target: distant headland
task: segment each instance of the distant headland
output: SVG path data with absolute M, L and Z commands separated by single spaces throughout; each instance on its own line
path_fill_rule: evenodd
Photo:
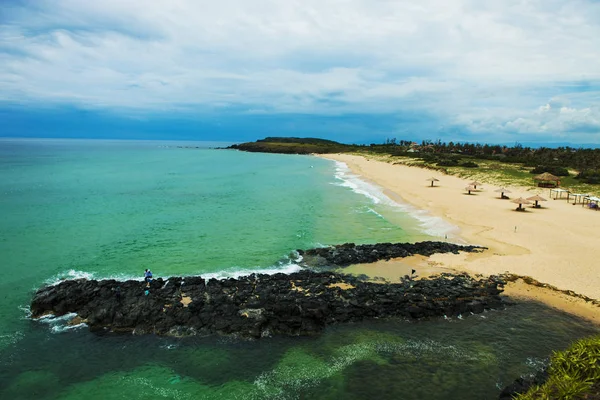
M 276 137 L 267 137 L 256 141 L 232 145 L 227 148 L 250 152 L 293 154 L 321 154 L 344 153 L 410 158 L 431 169 L 439 169 L 449 173 L 448 168 L 463 169 L 484 168 L 489 162 L 521 168 L 532 174 L 539 174 L 547 172 L 560 177 L 567 182 L 591 184 L 600 184 L 600 149 L 578 148 L 566 146 L 554 148 L 546 147 L 525 147 L 517 143 L 513 146 L 506 146 L 463 142 L 447 142 L 425 140 L 420 143 L 405 140 L 389 139 L 380 144 L 373 143 L 368 145 L 344 144 L 334 141 L 316 138 Z

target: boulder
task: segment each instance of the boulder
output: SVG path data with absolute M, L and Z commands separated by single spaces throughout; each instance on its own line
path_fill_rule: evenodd
M 298 254 L 302 256 L 302 263 L 306 266 L 312 267 L 335 266 L 346 266 L 359 263 L 372 263 L 381 260 L 388 260 L 392 258 L 402 258 L 415 255 L 429 256 L 438 253 L 452 253 L 457 254 L 461 251 L 466 252 L 480 252 L 486 249 L 485 247 L 466 245 L 461 245 L 444 242 L 434 241 L 424 241 L 426 242 L 408 243 L 385 243 L 358 245 L 351 243 L 346 243 L 341 245 L 305 250 L 297 250 Z

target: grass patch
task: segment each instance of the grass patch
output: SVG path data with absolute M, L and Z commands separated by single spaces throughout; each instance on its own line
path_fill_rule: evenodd
M 437 166 L 436 163 L 431 163 L 421 159 L 405 157 L 395 157 L 387 155 L 373 154 L 366 152 L 356 154 L 365 156 L 375 160 L 425 168 L 436 170 L 468 180 L 477 180 L 490 185 L 499 186 L 518 186 L 529 187 L 531 190 L 540 189 L 533 181 L 534 174 L 529 173 L 533 167 L 527 167 L 522 164 L 507 163 L 491 160 L 477 160 L 478 168 L 465 168 L 460 165 L 456 166 Z M 576 171 L 571 171 L 571 176 L 565 177 L 561 177 L 561 187 L 569 190 L 573 193 L 584 193 L 597 196 L 600 196 L 600 188 L 596 185 L 586 184 L 574 178 Z M 469 160 L 465 158 L 463 162 Z M 543 190 L 550 190 L 545 188 Z

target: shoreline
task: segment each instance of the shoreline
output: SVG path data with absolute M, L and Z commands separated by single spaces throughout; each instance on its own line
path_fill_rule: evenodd
M 515 212 L 516 205 L 508 200 L 501 200 L 495 190 L 499 185 L 484 182 L 481 190 L 470 196 L 464 190 L 469 180 L 426 169 L 370 159 L 361 156 L 345 154 L 326 154 L 319 157 L 345 163 L 353 173 L 379 186 L 390 196 L 452 224 L 460 229 L 454 236 L 457 240 L 472 244 L 488 247 L 488 251 L 478 254 L 438 254 L 418 260 L 392 260 L 403 265 L 405 270 L 411 265 L 423 273 L 429 269 L 466 272 L 472 274 L 491 275 L 509 273 L 530 277 L 563 290 L 569 290 L 594 299 L 600 299 L 600 276 L 595 267 L 600 236 L 597 226 L 600 219 L 600 214 L 568 203 L 564 200 L 550 200 L 546 188 L 510 186 L 511 198 L 528 197 L 538 194 L 549 199 L 541 208 L 526 208 L 527 212 Z M 581 299 L 572 298 L 560 293 L 529 285 L 508 284 L 507 296 L 529 298 L 600 323 L 600 308 Z M 388 275 L 395 269 L 391 265 L 374 272 L 372 265 L 359 264 L 346 272 L 373 276 L 384 275 L 387 280 L 405 274 Z M 437 178 L 436 186 L 430 187 L 427 181 L 429 177 Z M 562 296 L 569 299 L 558 301 Z
M 551 308 L 577 316 L 594 324 L 600 326 L 600 307 L 581 298 L 563 293 L 554 289 L 530 284 L 520 278 L 514 281 L 507 282 L 504 289 L 503 295 L 517 301 L 522 300 L 541 303 Z M 425 256 L 418 255 L 410 257 L 385 261 L 384 260 L 369 264 L 355 264 L 348 267 L 340 268 L 337 272 L 355 275 L 367 274 L 372 282 L 385 283 L 396 283 L 400 281 L 399 277 L 411 274 L 412 269 L 418 270 L 415 279 L 428 278 L 436 274 L 445 273 L 457 274 L 463 272 L 471 273 L 470 271 L 453 269 L 448 267 Z

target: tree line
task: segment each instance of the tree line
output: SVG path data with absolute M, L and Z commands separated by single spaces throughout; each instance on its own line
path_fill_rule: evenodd
M 422 159 L 440 166 L 460 166 L 470 168 L 477 168 L 477 160 L 494 160 L 506 163 L 518 163 L 524 166 L 533 168 L 531 173 L 538 173 L 549 172 L 558 176 L 565 176 L 569 175 L 568 169 L 573 169 L 578 171 L 576 178 L 586 183 L 600 184 L 600 149 L 577 148 L 566 146 L 553 148 L 547 147 L 532 148 L 516 143 L 512 146 L 462 142 L 448 142 L 424 140 L 419 143 L 407 140 L 399 140 L 395 138 L 386 139 L 384 143 L 373 143 L 369 145 L 345 144 L 328 140 L 313 138 L 270 137 L 257 141 L 230 146 L 232 148 L 247 151 L 295 154 L 348 152 L 369 152 Z
M 394 139 L 386 139 L 384 145 L 372 144 L 368 147 L 378 152 L 382 150 L 391 154 L 421 158 L 422 153 L 440 156 L 441 161 L 451 159 L 453 155 L 469 157 L 473 159 L 494 160 L 509 163 L 519 163 L 529 167 L 534 167 L 533 173 L 549 172 L 557 175 L 568 175 L 567 169 L 574 169 L 580 172 L 576 177 L 588 183 L 600 183 L 600 149 L 580 148 L 564 146 L 554 148 L 546 147 L 539 147 L 535 148 L 524 146 L 516 142 L 514 146 L 492 145 L 488 144 L 461 142 L 448 142 L 424 140 L 420 143 Z

